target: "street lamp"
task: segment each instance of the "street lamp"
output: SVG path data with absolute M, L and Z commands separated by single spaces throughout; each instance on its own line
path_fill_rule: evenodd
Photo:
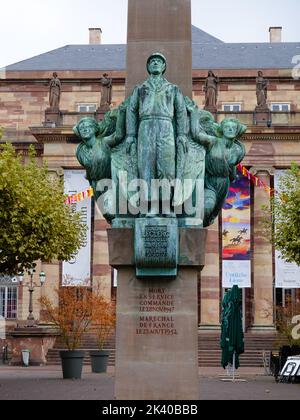
M 29 314 L 27 319 L 28 323 L 27 326 L 30 327 L 34 327 L 35 325 L 35 320 L 33 314 L 33 293 L 35 288 L 38 288 L 43 286 L 46 280 L 46 274 L 42 271 L 39 276 L 40 284 L 38 284 L 33 281 L 33 277 L 36 270 L 32 268 L 28 270 L 28 274 L 30 275 L 30 280 L 29 282 L 24 284 L 24 273 L 19 273 L 18 277 L 19 281 L 19 284 L 24 286 L 28 288 L 29 292 Z

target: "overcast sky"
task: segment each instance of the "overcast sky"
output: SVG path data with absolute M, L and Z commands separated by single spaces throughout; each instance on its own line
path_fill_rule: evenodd
M 12 0 L 8 1 L 0 0 L 1 4 L 0 39 L 0 67 L 17 62 L 68 44 L 83 44 L 88 43 L 88 27 L 101 27 L 103 31 L 103 43 L 126 43 L 127 7 L 127 0 Z M 215 0 L 211 1 L 203 0 L 192 0 L 192 20 L 193 24 L 226 42 L 269 42 L 269 26 L 283 26 L 283 42 L 300 42 L 300 0 Z

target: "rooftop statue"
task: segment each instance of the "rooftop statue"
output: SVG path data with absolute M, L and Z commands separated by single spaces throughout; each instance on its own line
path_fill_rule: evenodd
M 109 76 L 106 72 L 101 79 L 100 81 L 101 85 L 101 98 L 100 109 L 108 110 L 111 104 L 112 100 L 112 79 L 107 76 Z
M 264 72 L 260 71 L 258 72 L 258 76 L 256 79 L 256 85 L 257 105 L 257 109 L 268 109 L 267 102 L 268 81 L 268 80 L 263 77 L 263 73 Z
M 204 89 L 205 93 L 205 109 L 209 111 L 216 112 L 217 110 L 218 88 L 219 82 L 219 78 L 214 74 L 212 70 L 211 69 L 208 73 L 208 78 L 207 76 Z
M 60 99 L 62 86 L 60 81 L 56 72 L 53 72 L 53 77 L 50 82 L 49 87 L 49 101 L 50 109 L 53 111 L 59 111 Z
M 150 56 L 147 62 L 149 77 L 145 82 L 135 88 L 132 95 L 116 109 L 107 113 L 103 121 L 97 122 L 89 118 L 83 119 L 74 129 L 82 141 L 77 150 L 77 157 L 82 166 L 87 169 L 87 178 L 94 189 L 96 199 L 102 198 L 105 204 L 103 213 L 107 220 L 117 227 L 133 224 L 136 217 L 159 217 L 178 218 L 180 226 L 208 226 L 212 224 L 221 210 L 227 195 L 230 183 L 236 176 L 236 165 L 242 161 L 245 155 L 245 148 L 239 139 L 246 129 L 239 121 L 225 118 L 219 126 L 211 113 L 200 109 L 192 100 L 183 96 L 178 87 L 170 83 L 163 77 L 167 64 L 165 57 L 158 52 Z M 163 211 L 163 196 L 150 188 L 153 180 L 168 181 L 171 186 L 169 198 L 170 202 L 169 211 Z M 193 212 L 186 214 L 185 210 L 180 215 L 176 210 L 189 201 L 192 203 Z M 129 205 L 127 212 L 121 211 L 116 195 L 121 195 Z M 113 187 L 109 189 L 99 188 L 99 181 L 112 180 Z M 138 180 L 135 191 L 127 186 L 132 182 Z M 139 188 L 142 181 L 148 187 L 144 190 Z M 125 173 L 127 184 L 122 181 Z

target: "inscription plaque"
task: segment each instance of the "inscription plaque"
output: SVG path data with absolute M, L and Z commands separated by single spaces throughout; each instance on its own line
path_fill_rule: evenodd
M 138 278 L 161 277 L 176 277 L 177 273 L 178 257 L 178 221 L 175 219 L 137 219 L 135 225 L 135 249 L 136 273 Z

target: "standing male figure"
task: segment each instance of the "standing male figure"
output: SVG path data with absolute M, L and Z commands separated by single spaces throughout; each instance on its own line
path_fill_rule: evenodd
M 127 112 L 127 152 L 130 152 L 132 147 L 137 147 L 138 155 L 138 167 L 139 177 L 147 182 L 148 190 L 148 197 L 145 197 L 145 201 L 152 201 L 151 212 L 147 215 L 154 217 L 160 214 L 159 204 L 151 193 L 151 180 L 165 180 L 172 181 L 182 176 L 176 172 L 176 157 L 184 155 L 188 150 L 188 144 L 187 133 L 188 129 L 187 114 L 184 98 L 178 87 L 167 81 L 163 76 L 167 66 L 166 58 L 161 53 L 154 53 L 148 58 L 147 67 L 149 78 L 141 85 L 136 87 L 131 98 Z

